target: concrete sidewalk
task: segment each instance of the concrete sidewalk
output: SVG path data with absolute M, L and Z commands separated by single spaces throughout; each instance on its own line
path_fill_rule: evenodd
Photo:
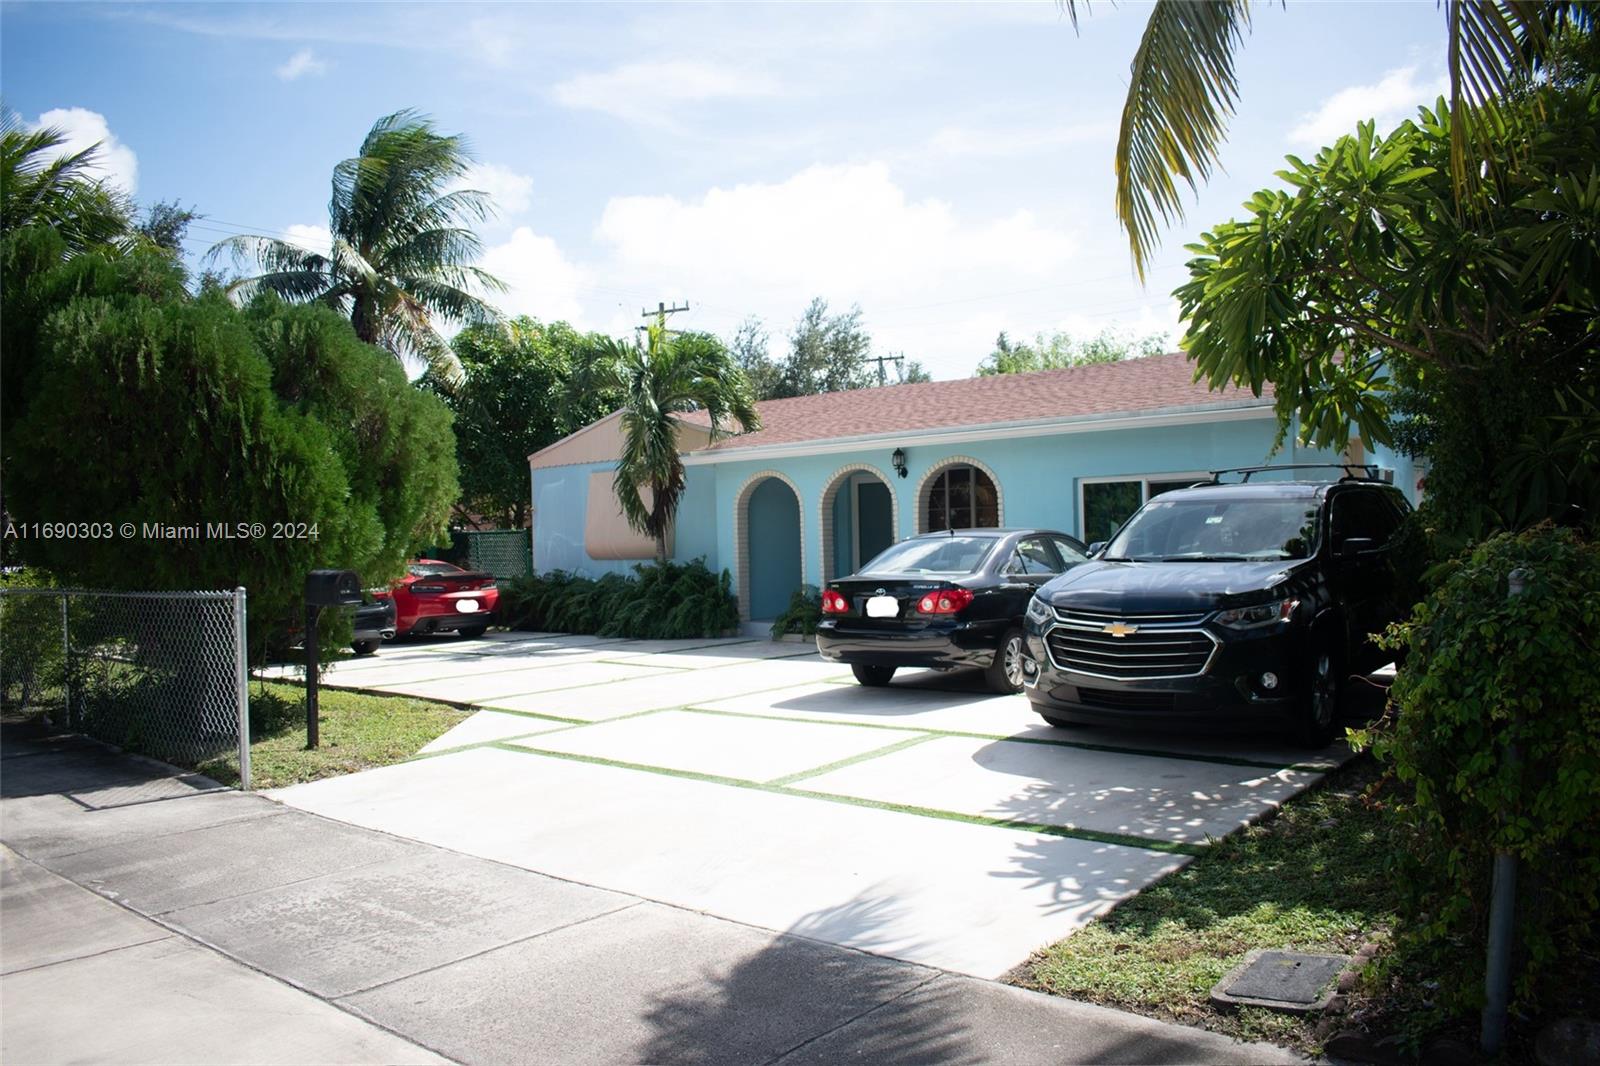
M 4 1061 L 430 1062 L 434 1052 L 468 1063 L 831 1063 L 846 1059 L 892 1063 L 1269 1063 L 1302 1061 L 1291 1053 L 893 960 L 555 878 L 321 818 L 80 742 L 23 741 L 7 734 L 0 743 L 0 836 L 7 847 L 0 949 Z M 507 820 L 559 812 L 507 811 Z

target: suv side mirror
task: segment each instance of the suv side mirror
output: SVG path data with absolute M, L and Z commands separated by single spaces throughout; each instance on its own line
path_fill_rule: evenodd
M 1337 556 L 1342 559 L 1349 559 L 1372 553 L 1376 547 L 1374 539 L 1362 537 L 1348 537 L 1341 543 Z
M 1103 551 L 1106 546 L 1107 541 L 1099 541 L 1091 543 L 1088 547 L 1087 552 L 1090 558 L 1095 558 Z

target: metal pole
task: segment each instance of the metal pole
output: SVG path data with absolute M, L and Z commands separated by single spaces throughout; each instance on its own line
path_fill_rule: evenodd
M 240 790 L 249 791 L 251 786 L 249 708 L 248 691 L 246 609 L 246 588 L 241 586 L 234 589 L 233 606 L 233 630 L 235 649 L 236 679 L 236 699 Z
M 318 724 L 318 641 L 317 628 L 320 608 L 307 604 L 305 632 L 306 672 L 307 750 L 315 750 L 319 747 Z
M 69 620 L 68 593 L 64 591 L 61 594 L 61 615 L 63 658 L 63 689 L 67 728 L 72 729 L 76 727 L 76 720 L 72 700 L 72 671 Z
M 1502 1046 L 1510 998 L 1512 957 L 1515 935 L 1515 902 L 1518 867 L 1516 856 L 1507 850 L 1497 849 L 1493 859 L 1485 985 L 1486 999 L 1481 1022 L 1480 1044 L 1486 1055 L 1497 1055 Z M 1508 598 L 1517 598 L 1525 593 L 1529 574 L 1519 567 L 1508 575 Z M 1514 742 L 1507 744 L 1504 756 L 1506 766 L 1514 772 L 1520 765 L 1520 748 Z M 1502 811 L 1502 820 L 1508 818 L 1512 812 Z

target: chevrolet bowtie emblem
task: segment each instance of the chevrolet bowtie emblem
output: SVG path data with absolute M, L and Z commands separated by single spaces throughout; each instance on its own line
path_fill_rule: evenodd
M 1138 631 L 1139 626 L 1126 624 L 1119 622 L 1114 622 L 1103 627 L 1103 632 L 1118 638 L 1123 638 Z

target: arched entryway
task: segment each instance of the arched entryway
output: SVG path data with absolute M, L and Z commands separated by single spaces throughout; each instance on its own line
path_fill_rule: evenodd
M 855 571 L 898 539 L 899 522 L 898 501 L 885 474 L 869 464 L 852 464 L 833 473 L 819 500 L 823 582 L 828 581 Z
M 917 497 L 916 529 L 918 533 L 959 528 L 996 528 L 1003 524 L 1003 495 L 1000 483 L 993 471 L 984 464 L 968 456 L 955 456 L 936 464 L 920 479 Z
M 738 586 L 741 614 L 746 619 L 773 619 L 785 611 L 795 590 L 802 582 L 803 539 L 798 488 L 784 475 L 771 471 L 752 476 L 737 497 L 735 513 L 738 522 L 739 558 Z

